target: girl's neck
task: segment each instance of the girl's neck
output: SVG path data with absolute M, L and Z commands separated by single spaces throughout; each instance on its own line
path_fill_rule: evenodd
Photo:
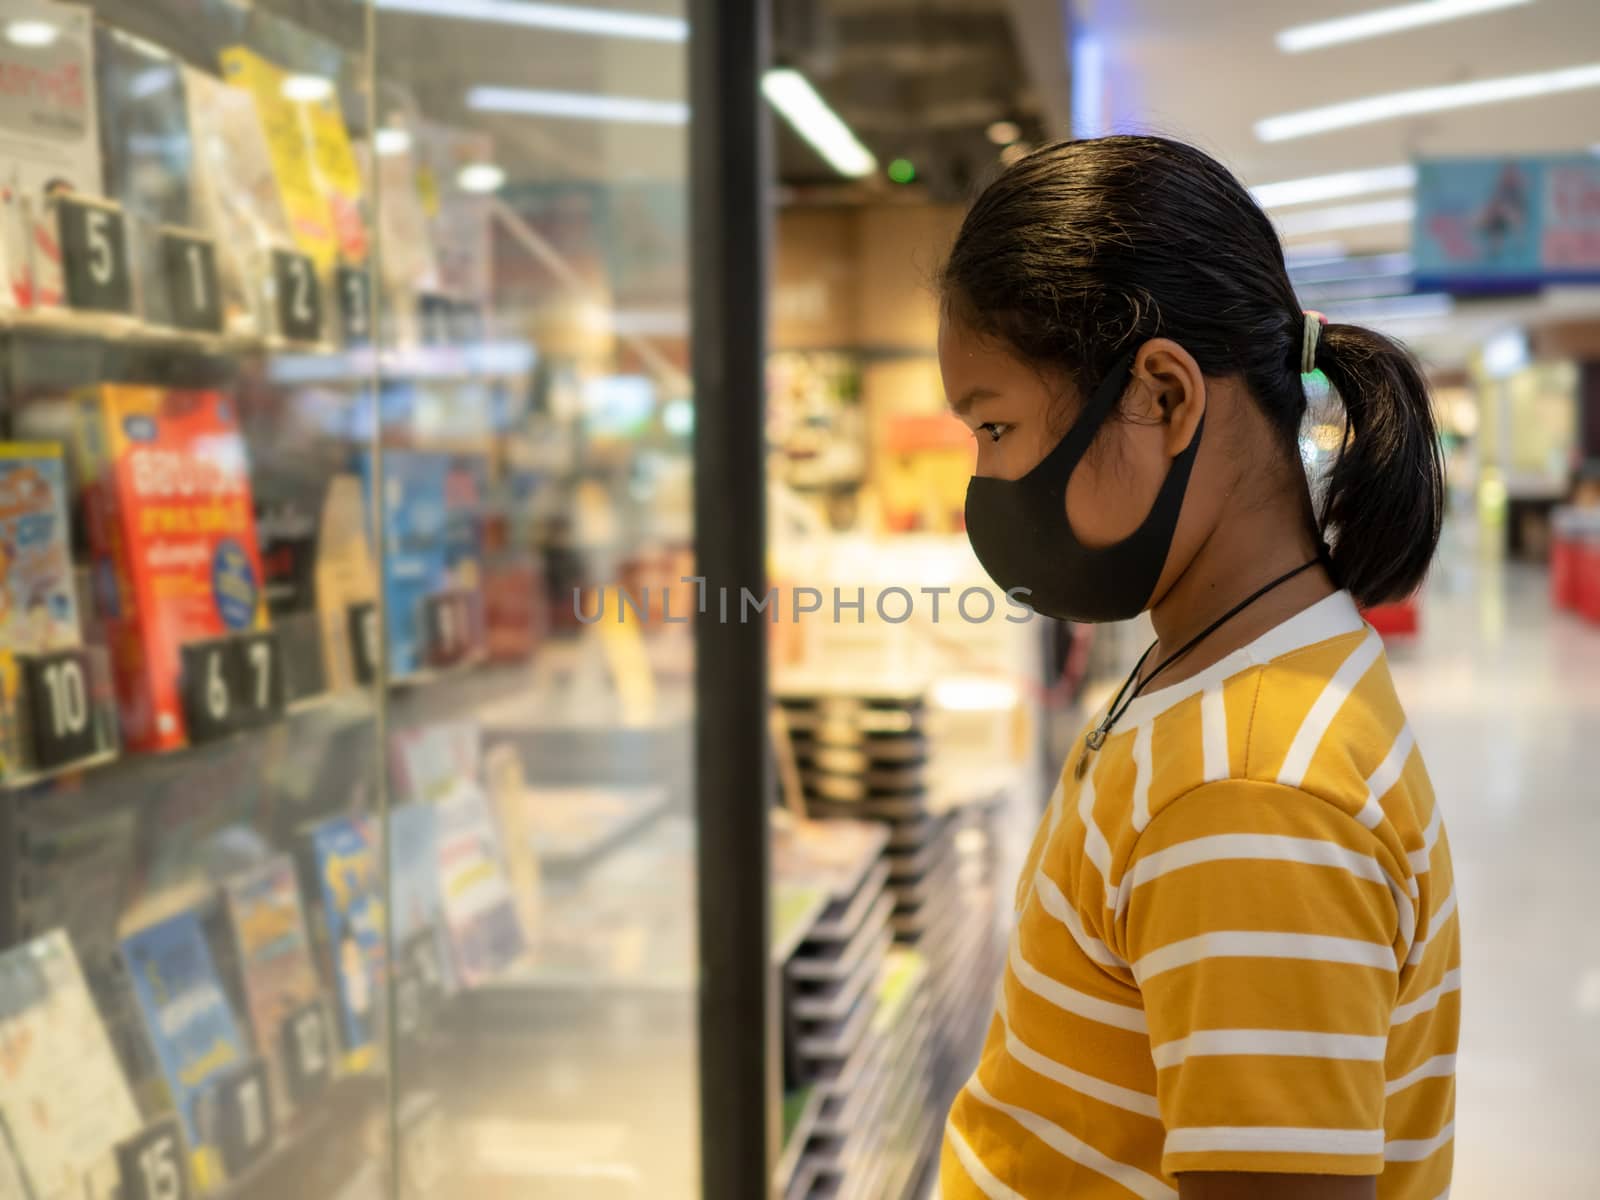
M 1149 611 L 1159 642 L 1148 662 L 1147 671 L 1188 642 L 1233 606 L 1276 577 L 1318 556 L 1319 547 L 1291 508 L 1292 523 L 1285 520 L 1287 505 L 1255 510 L 1227 514 L 1185 570 Z M 1167 686 L 1191 677 L 1337 590 L 1325 567 L 1319 564 L 1272 589 L 1202 640 L 1189 653 L 1162 672 L 1155 686 Z

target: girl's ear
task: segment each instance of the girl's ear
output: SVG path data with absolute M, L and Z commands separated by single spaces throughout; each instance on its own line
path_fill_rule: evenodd
M 1147 341 L 1140 349 L 1134 361 L 1133 378 L 1143 394 L 1143 404 L 1149 407 L 1142 415 L 1165 426 L 1167 431 L 1165 450 L 1169 457 L 1175 457 L 1187 449 L 1194 437 L 1207 406 L 1206 380 L 1195 358 L 1177 342 L 1164 338 Z

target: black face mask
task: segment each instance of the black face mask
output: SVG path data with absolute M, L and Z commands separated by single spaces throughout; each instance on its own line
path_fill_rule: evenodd
M 1068 432 L 1034 469 L 1016 481 L 985 477 L 972 477 L 966 494 L 965 517 L 970 542 L 987 573 L 1000 586 L 1046 616 L 1084 622 L 1103 622 L 1133 618 L 1147 607 L 1162 572 L 1173 539 L 1204 426 L 1203 416 L 1188 447 L 1174 460 L 1159 493 L 1141 525 L 1128 537 L 1107 547 L 1089 548 L 1078 540 L 1067 517 L 1065 496 L 1070 477 L 1120 400 L 1132 372 L 1133 352 L 1116 363 Z

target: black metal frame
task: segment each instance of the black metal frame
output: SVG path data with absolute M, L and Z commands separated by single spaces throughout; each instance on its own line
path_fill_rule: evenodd
M 690 0 L 692 366 L 696 405 L 694 451 L 697 568 L 705 580 L 697 623 L 696 776 L 698 840 L 699 1046 L 702 1185 L 703 1200 L 755 1200 L 768 1195 L 778 1153 L 781 1079 L 774 979 L 770 963 L 767 622 L 741 622 L 740 588 L 765 596 L 765 502 L 764 391 L 771 182 L 770 122 L 759 88 L 768 53 L 768 5 L 760 0 Z M 726 588 L 732 621 L 723 620 L 719 595 Z

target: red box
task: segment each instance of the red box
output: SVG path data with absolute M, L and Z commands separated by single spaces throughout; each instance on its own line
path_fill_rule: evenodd
M 1589 621 L 1600 624 L 1600 537 L 1591 536 L 1580 541 L 1576 558 L 1576 608 Z
M 187 735 L 180 689 L 181 646 L 234 633 L 267 628 L 268 619 L 246 455 L 231 402 L 219 392 L 105 384 L 80 397 L 77 428 L 80 469 L 94 563 L 99 613 L 106 623 L 125 744 L 129 750 L 163 750 L 186 744 Z
M 1418 631 L 1420 623 L 1419 604 L 1416 595 L 1400 601 L 1377 605 L 1363 611 L 1365 618 L 1379 634 L 1386 636 L 1415 635 Z

